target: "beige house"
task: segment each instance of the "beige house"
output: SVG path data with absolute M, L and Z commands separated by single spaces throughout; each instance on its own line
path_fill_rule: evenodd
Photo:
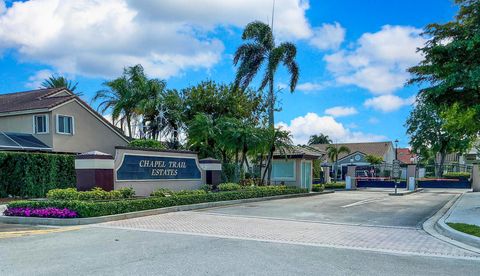
M 95 150 L 115 155 L 115 146 L 124 146 L 128 144 L 128 138 L 124 136 L 122 132 L 114 126 L 82 100 L 66 88 L 55 88 L 53 89 L 42 89 L 30 91 L 6 94 L 0 94 L 0 150 L 47 150 L 57 152 L 80 153 Z

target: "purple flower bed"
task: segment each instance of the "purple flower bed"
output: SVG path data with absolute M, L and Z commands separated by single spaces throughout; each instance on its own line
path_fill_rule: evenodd
M 4 216 L 11 216 L 34 217 L 58 218 L 74 218 L 78 217 L 77 212 L 64 208 L 63 209 L 50 207 L 44 208 L 19 207 L 18 207 L 13 208 L 9 208 L 4 211 Z

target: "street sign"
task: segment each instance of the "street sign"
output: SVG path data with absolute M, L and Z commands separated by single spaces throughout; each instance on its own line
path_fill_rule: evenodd
M 400 161 L 398 160 L 393 160 L 392 166 L 393 164 L 392 173 L 392 177 L 397 179 L 401 177 L 400 165 Z

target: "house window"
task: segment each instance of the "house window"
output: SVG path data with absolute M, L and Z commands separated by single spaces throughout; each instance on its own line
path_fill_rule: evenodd
M 34 117 L 33 115 L 34 133 L 37 134 L 44 134 L 48 133 L 48 116 L 46 115 L 35 115 Z
M 66 134 L 73 135 L 74 133 L 74 122 L 73 117 L 69 116 L 61 115 L 57 115 L 57 133 L 62 134 Z

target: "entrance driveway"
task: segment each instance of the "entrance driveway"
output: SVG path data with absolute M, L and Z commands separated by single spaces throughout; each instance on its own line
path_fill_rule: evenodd
M 405 196 L 389 196 L 387 190 L 341 191 L 328 195 L 324 195 L 308 198 L 297 198 L 253 203 L 203 210 L 198 211 L 204 213 L 258 217 L 333 223 L 339 223 L 361 225 L 412 227 L 421 228 L 421 224 L 441 208 L 451 199 L 463 190 L 428 190 Z
M 346 191 L 326 195 L 252 203 L 195 211 L 171 213 L 99 224 L 98 227 L 142 231 L 192 235 L 304 245 L 356 249 L 427 256 L 435 256 L 461 258 L 480 258 L 478 254 L 462 249 L 437 239 L 420 229 L 422 223 L 437 211 L 449 200 L 455 196 L 453 192 L 437 191 L 428 191 L 401 197 L 388 196 L 385 192 L 357 191 Z

